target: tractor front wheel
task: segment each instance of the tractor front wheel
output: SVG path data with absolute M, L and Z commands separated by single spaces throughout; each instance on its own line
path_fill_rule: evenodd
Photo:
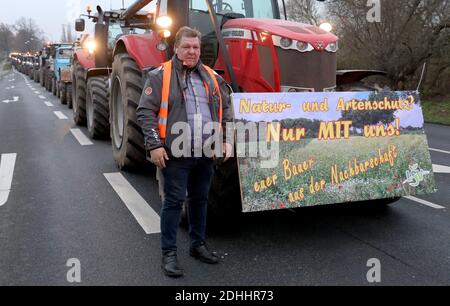
M 111 81 L 110 118 L 112 145 L 114 159 L 119 169 L 123 169 L 136 168 L 145 164 L 145 157 L 144 138 L 140 126 L 137 120 L 136 112 L 140 99 L 142 91 L 142 73 L 133 59 L 127 54 L 123 53 L 115 56 L 113 66 Z
M 91 77 L 88 81 L 87 85 L 86 106 L 87 126 L 91 138 L 96 139 L 106 139 L 110 136 L 109 113 L 108 81 L 108 77 Z
M 76 60 L 73 67 L 72 99 L 74 116 L 74 120 L 76 124 L 81 126 L 86 124 L 86 82 L 84 70 L 80 63 Z

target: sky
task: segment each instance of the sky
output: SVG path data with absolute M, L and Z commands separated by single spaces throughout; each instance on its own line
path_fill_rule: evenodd
M 86 13 L 86 6 L 90 4 L 94 9 L 96 5 L 100 5 L 105 9 L 117 9 L 122 7 L 122 0 L 41 0 L 37 1 L 25 0 L 14 0 L 10 1 L 2 1 L 2 7 L 0 10 L 0 23 L 13 24 L 21 17 L 33 18 L 45 33 L 45 38 L 51 41 L 56 41 L 60 40 L 62 31 L 62 25 L 69 23 L 73 26 L 73 32 L 75 32 L 74 27 L 74 20 L 82 13 Z M 93 28 L 87 28 L 93 24 L 86 21 L 86 29 L 93 31 Z M 124 0 L 126 6 L 134 2 L 134 0 Z

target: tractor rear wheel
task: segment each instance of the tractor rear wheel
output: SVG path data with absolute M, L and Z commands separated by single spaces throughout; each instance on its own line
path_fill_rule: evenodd
M 67 105 L 69 109 L 71 109 L 73 108 L 72 99 L 72 83 L 67 83 L 66 86 L 66 95 Z
M 143 134 L 137 120 L 136 112 L 142 91 L 142 73 L 133 59 L 126 53 L 115 55 L 113 66 L 111 80 L 110 118 L 112 145 L 114 160 L 120 169 L 126 169 L 135 168 L 144 165 L 146 159 Z
M 84 69 L 79 62 L 75 59 L 73 70 L 72 96 L 72 100 L 74 116 L 74 120 L 76 124 L 81 126 L 86 124 L 86 81 L 85 76 Z
M 61 82 L 59 86 L 59 97 L 62 105 L 66 105 L 67 103 L 67 89 L 68 85 L 67 83 L 63 83 Z
M 53 78 L 52 81 L 52 94 L 55 96 L 57 96 L 57 83 L 55 78 Z
M 87 126 L 91 138 L 96 139 L 106 139 L 110 136 L 109 113 L 108 78 L 100 76 L 101 77 L 91 77 L 88 81 L 87 85 L 86 106 Z

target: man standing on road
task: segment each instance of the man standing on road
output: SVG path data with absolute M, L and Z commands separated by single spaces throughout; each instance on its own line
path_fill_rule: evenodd
M 164 201 L 161 216 L 161 231 L 162 267 L 165 274 L 171 277 L 182 277 L 184 273 L 177 260 L 177 236 L 182 208 L 187 195 L 189 202 L 188 208 L 189 234 L 191 242 L 190 255 L 206 264 L 218 264 L 219 258 L 206 248 L 205 235 L 208 195 L 214 170 L 213 156 L 209 156 L 203 149 L 203 143 L 215 133 L 203 133 L 205 126 L 215 123 L 224 127 L 232 120 L 230 104 L 230 91 L 224 80 L 210 68 L 200 62 L 201 33 L 188 27 L 183 27 L 178 32 L 175 39 L 175 56 L 160 68 L 150 72 L 137 111 L 138 120 L 144 133 L 146 148 L 150 153 L 152 161 L 162 173 L 164 180 Z M 180 131 L 173 126 L 181 123 L 188 128 L 188 136 L 183 144 L 183 157 L 176 157 L 180 147 L 178 140 L 181 135 L 172 133 Z M 232 145 L 224 144 L 222 151 L 227 159 L 232 155 Z

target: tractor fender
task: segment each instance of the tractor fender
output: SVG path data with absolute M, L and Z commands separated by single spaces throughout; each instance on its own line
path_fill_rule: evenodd
M 112 68 L 92 68 L 87 70 L 86 79 L 87 80 L 92 77 L 103 76 L 108 76 L 111 74 L 112 70 Z
M 383 71 L 373 70 L 339 70 L 337 71 L 336 72 L 336 80 L 337 86 L 341 86 L 347 84 L 358 82 L 362 80 L 367 77 L 377 75 L 385 76 L 388 74 L 387 73 Z
M 95 59 L 93 55 L 90 55 L 86 49 L 80 49 L 74 52 L 74 60 L 76 59 L 84 69 L 88 69 L 95 68 Z
M 158 67 L 164 62 L 168 60 L 167 55 L 165 51 L 159 51 L 156 47 L 160 40 L 156 32 L 151 32 L 150 34 L 134 35 L 126 35 L 121 37 L 116 43 L 114 51 L 114 56 L 121 53 L 127 53 L 135 61 L 141 71 L 150 67 Z

